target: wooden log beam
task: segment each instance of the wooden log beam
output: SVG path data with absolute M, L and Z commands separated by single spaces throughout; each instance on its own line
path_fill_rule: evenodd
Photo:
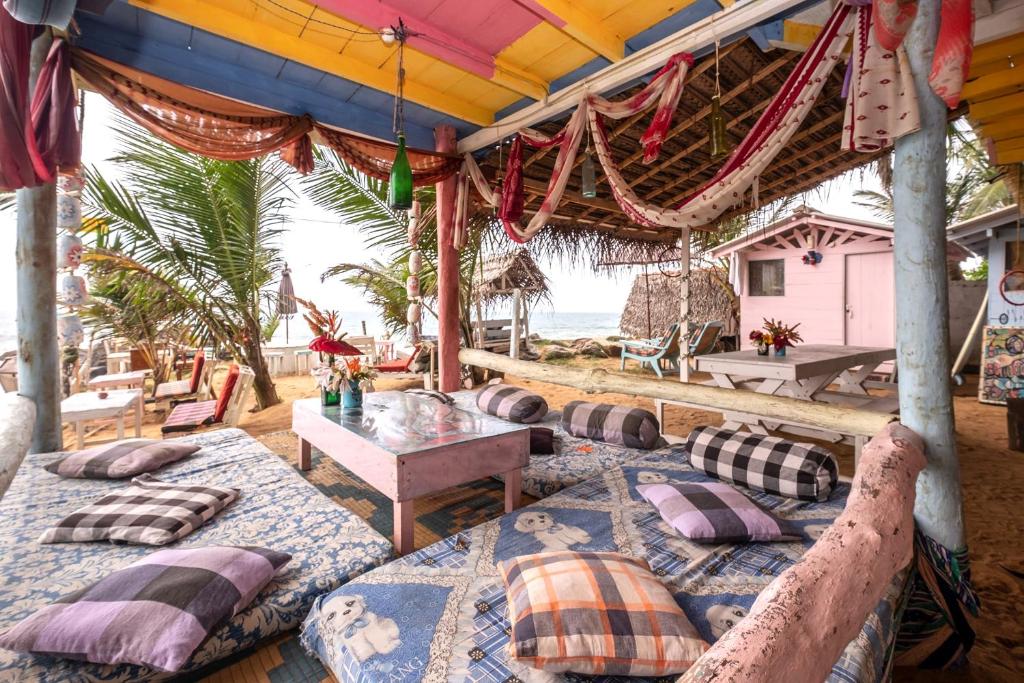
M 619 393 L 680 402 L 703 406 L 710 410 L 748 413 L 762 415 L 819 429 L 858 436 L 872 437 L 896 418 L 892 415 L 741 390 L 732 390 L 710 386 L 652 379 L 597 369 L 573 368 L 518 360 L 475 349 L 462 349 L 458 357 L 461 363 L 490 369 L 533 380 L 574 387 L 589 393 L 602 392 Z

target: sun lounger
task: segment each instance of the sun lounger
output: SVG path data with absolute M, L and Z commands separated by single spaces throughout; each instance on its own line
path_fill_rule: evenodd
M 234 427 L 238 425 L 243 407 L 253 383 L 255 375 L 251 368 L 232 364 L 218 399 L 179 404 L 172 409 L 160 431 L 164 434 L 193 431 L 201 427 L 217 424 Z
M 157 400 L 168 399 L 179 399 L 190 397 L 201 399 L 211 399 L 212 388 L 211 383 L 213 373 L 217 365 L 216 361 L 207 362 L 203 351 L 199 351 L 194 355 L 192 372 L 189 378 L 160 383 L 155 389 L 154 396 Z
M 169 548 L 222 544 L 264 547 L 291 554 L 293 559 L 249 607 L 215 630 L 185 668 L 190 672 L 255 646 L 259 642 L 300 625 L 316 597 L 389 560 L 393 545 L 354 514 L 319 494 L 286 463 L 240 429 L 227 429 L 183 438 L 203 447 L 195 454 L 154 473 L 159 479 L 239 488 L 238 500 L 201 528 Z M 39 608 L 155 551 L 153 547 L 95 542 L 41 545 L 36 542 L 41 533 L 68 513 L 127 483 L 123 481 L 62 479 L 41 469 L 60 454 L 29 454 L 0 505 L 0 572 L 0 630 L 12 625 Z M 20 680 L 44 683 L 60 681 L 146 681 L 170 678 L 139 666 L 107 667 L 69 660 L 19 654 L 0 649 L 0 681 Z
M 649 364 L 659 378 L 663 377 L 663 362 L 668 363 L 669 367 L 677 367 L 680 349 L 679 337 L 680 333 L 680 327 L 678 323 L 673 323 L 662 338 L 646 340 L 622 341 L 622 347 L 620 369 L 625 370 L 626 359 L 638 360 L 641 368 Z
M 794 565 L 844 508 L 851 486 L 843 482 L 827 503 L 804 503 L 751 492 L 754 499 L 797 524 L 804 537 L 800 542 L 765 544 L 757 543 L 702 546 L 687 541 L 669 530 L 655 510 L 635 493 L 637 482 L 709 480 L 685 465 L 685 458 L 651 454 L 529 506 L 449 538 L 371 572 L 318 600 L 303 627 L 303 643 L 342 681 L 373 681 L 419 675 L 424 680 L 469 680 L 494 682 L 512 680 L 575 681 L 566 675 L 538 673 L 508 658 L 509 626 L 505 590 L 495 562 L 521 555 L 555 549 L 617 551 L 644 558 L 673 593 L 702 638 L 712 643 L 751 609 L 757 596 L 782 573 Z M 895 576 L 857 638 L 851 640 L 827 680 L 864 683 L 885 680 L 906 573 Z M 567 533 L 535 536 L 530 525 L 516 523 L 525 516 L 537 520 L 543 513 L 552 524 L 561 524 Z M 373 624 L 375 637 L 367 643 L 357 642 L 356 615 L 360 624 Z

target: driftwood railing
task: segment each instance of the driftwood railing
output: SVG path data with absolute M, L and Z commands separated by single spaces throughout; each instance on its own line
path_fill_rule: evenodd
M 869 438 L 877 434 L 888 424 L 896 420 L 894 415 L 822 403 L 703 385 L 645 378 L 597 369 L 581 369 L 517 360 L 475 349 L 462 349 L 458 357 L 463 364 L 476 366 L 510 374 L 527 379 L 574 387 L 589 393 L 600 392 L 620 393 L 706 406 L 709 410 L 724 410 L 760 415 L 819 429 Z
M 30 446 L 36 413 L 35 405 L 32 400 L 13 393 L 0 394 L 0 499 L 4 495 L 16 473 Z

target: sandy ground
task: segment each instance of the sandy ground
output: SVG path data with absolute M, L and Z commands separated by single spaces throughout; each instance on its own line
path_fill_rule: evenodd
M 1015 682 L 1024 680 L 1024 579 L 1011 573 L 1024 574 L 1024 454 L 1007 449 L 1005 408 L 980 404 L 976 399 L 975 388 L 970 384 L 956 390 L 955 403 L 958 443 L 961 462 L 966 528 L 974 582 L 982 600 L 982 611 L 975 625 L 978 637 L 968 668 L 944 674 L 909 670 L 896 673 L 896 681 L 926 681 Z M 258 413 L 246 412 L 239 426 L 255 436 L 290 428 L 292 400 L 318 395 L 309 377 L 277 377 L 276 384 L 283 403 Z M 585 399 L 653 408 L 651 400 L 618 394 L 587 395 L 575 389 L 509 377 L 509 381 L 544 395 L 554 409 L 574 399 Z M 666 432 L 683 435 L 699 424 L 719 424 L 718 415 L 691 409 L 669 408 L 666 413 Z M 166 414 L 165 406 L 147 405 L 144 435 L 159 438 L 159 426 Z M 852 475 L 852 448 L 844 446 L 829 446 L 839 455 L 842 474 Z M 378 390 L 413 388 L 418 381 L 398 381 L 382 378 L 376 382 Z M 573 365 L 617 369 L 617 361 L 605 360 L 575 361 Z M 86 442 L 93 443 L 114 438 L 112 426 L 93 434 Z M 72 431 L 65 431 L 66 444 L 74 444 Z

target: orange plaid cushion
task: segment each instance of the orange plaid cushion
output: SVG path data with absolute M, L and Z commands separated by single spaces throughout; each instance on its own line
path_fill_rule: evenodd
M 498 563 L 506 585 L 512 627 L 510 656 L 529 666 L 551 672 L 572 672 L 594 675 L 653 676 L 683 673 L 708 648 L 666 588 L 650 570 L 646 562 L 615 553 L 558 551 L 520 557 Z

